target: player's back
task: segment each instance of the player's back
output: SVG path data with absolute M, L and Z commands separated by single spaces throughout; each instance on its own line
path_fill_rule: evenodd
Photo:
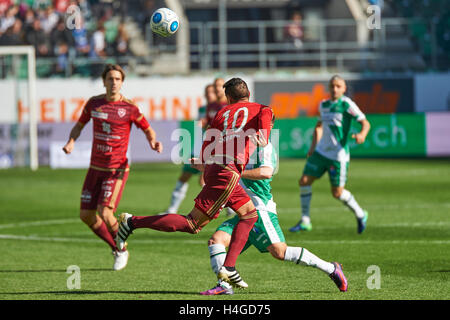
M 270 124 L 273 114 L 270 107 L 256 103 L 250 102 L 239 102 L 225 107 L 218 112 L 206 134 L 202 157 L 206 160 L 214 155 L 214 158 L 221 157 L 225 163 L 232 161 L 236 163 L 241 171 L 248 161 L 250 155 L 256 149 L 256 145 L 251 141 L 250 137 L 256 134 L 261 130 L 266 130 L 263 136 L 268 137 L 270 133 Z

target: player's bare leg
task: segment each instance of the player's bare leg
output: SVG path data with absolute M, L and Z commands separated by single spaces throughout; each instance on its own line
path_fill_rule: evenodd
M 357 233 L 361 233 L 365 230 L 367 223 L 368 216 L 368 212 L 362 209 L 359 205 L 350 191 L 346 190 L 344 186 L 332 186 L 331 190 L 333 197 L 341 201 L 345 205 L 354 213 L 357 220 Z
M 312 176 L 306 175 L 302 175 L 299 181 L 300 191 L 301 208 L 302 216 L 299 222 L 288 230 L 292 232 L 304 231 L 308 231 L 312 230 L 312 226 L 310 216 L 310 206 L 312 195 L 312 184 L 317 178 Z
M 97 210 L 101 218 L 105 223 L 107 225 L 108 229 L 113 237 L 113 239 L 116 235 L 118 230 L 118 223 L 117 219 L 114 215 L 114 209 L 108 206 L 105 206 L 99 205 Z
M 108 229 L 107 223 L 97 214 L 96 210 L 84 210 L 84 209 L 80 211 L 80 218 L 96 235 L 107 243 L 111 247 L 114 257 L 115 261 L 113 267 L 114 270 L 119 270 L 123 269 L 126 265 L 128 260 L 128 254 L 127 250 L 120 252 L 117 248 L 114 238 L 111 233 Z

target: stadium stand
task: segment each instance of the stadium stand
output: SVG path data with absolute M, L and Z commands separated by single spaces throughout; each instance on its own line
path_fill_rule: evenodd
M 255 0 L 252 7 L 249 0 L 244 5 L 232 0 L 227 10 L 227 47 L 225 65 L 229 68 L 264 69 L 283 68 L 288 70 L 300 66 L 322 71 L 330 67 L 340 71 L 344 68 L 349 71 L 420 71 L 450 68 L 450 2 L 439 0 L 348 0 L 344 2 L 340 0 L 300 1 L 296 0 L 270 1 L 271 5 L 260 5 L 265 2 Z M 170 63 L 176 60 L 176 50 L 181 46 L 180 37 L 162 38 L 150 33 L 149 23 L 152 12 L 157 8 L 168 5 L 164 0 L 0 0 L 0 45 L 34 45 L 37 56 L 37 72 L 39 77 L 66 77 L 74 75 L 85 77 L 96 77 L 105 63 L 113 62 L 121 64 L 130 74 L 145 75 L 161 72 L 154 67 L 164 62 L 173 68 L 167 68 L 168 73 L 183 69 Z M 186 55 L 188 69 L 204 71 L 220 68 L 221 60 L 217 1 L 203 1 L 203 7 L 194 6 L 195 0 L 173 0 L 182 6 L 187 20 L 180 33 L 190 30 L 184 37 L 189 49 Z M 382 7 L 383 29 L 364 33 L 365 25 L 359 24 L 362 18 L 366 19 L 368 5 L 378 5 Z M 6 77 L 11 70 L 10 57 L 0 57 L 0 78 Z M 296 28 L 301 31 L 298 39 L 289 34 L 288 26 L 294 16 L 298 19 Z M 26 74 L 26 64 L 23 60 L 19 73 Z M 76 20 L 71 7 L 76 8 L 80 14 Z M 78 28 L 68 28 L 68 23 L 78 23 Z

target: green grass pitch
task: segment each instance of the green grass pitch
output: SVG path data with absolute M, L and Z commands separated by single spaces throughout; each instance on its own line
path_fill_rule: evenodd
M 368 226 L 362 235 L 357 235 L 354 214 L 331 196 L 327 175 L 314 184 L 311 214 L 314 230 L 301 234 L 292 234 L 287 230 L 300 218 L 298 179 L 304 166 L 304 159 L 286 159 L 281 161 L 280 168 L 272 184 L 279 217 L 288 245 L 305 247 L 323 259 L 342 263 L 349 282 L 349 291 L 341 294 L 330 279 L 319 270 L 273 259 L 269 254 L 261 254 L 254 248 L 250 248 L 238 258 L 237 268 L 250 287 L 246 290 L 238 290 L 234 296 L 203 297 L 197 293 L 215 285 L 215 278 L 210 268 L 207 241 L 218 225 L 227 218 L 223 214 L 196 235 L 138 230 L 129 238 L 130 259 L 127 268 L 118 272 L 111 271 L 113 259 L 108 246 L 94 235 L 79 219 L 79 198 L 86 170 L 53 170 L 41 167 L 36 173 L 26 169 L 0 170 L 0 244 L 3 249 L 0 261 L 0 300 L 19 299 L 82 299 L 244 300 L 369 299 L 450 299 L 450 166 L 448 160 L 404 159 L 383 160 L 353 159 L 350 165 L 347 188 L 353 193 L 360 204 L 370 212 Z M 130 176 L 117 212 L 129 212 L 136 215 L 151 215 L 164 211 L 181 168 L 172 164 L 134 164 L 131 169 Z M 187 214 L 193 206 L 193 199 L 200 189 L 194 176 L 180 212 Z M 70 276 L 66 269 L 73 264 L 80 268 L 80 289 L 68 289 L 67 282 Z M 380 289 L 373 288 L 375 274 L 369 266 L 378 266 Z

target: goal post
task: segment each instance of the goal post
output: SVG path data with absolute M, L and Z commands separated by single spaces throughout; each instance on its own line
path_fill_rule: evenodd
M 32 46 L 0 46 L 0 56 L 11 55 L 11 56 L 18 55 L 25 55 L 27 58 L 27 91 L 29 107 L 29 151 L 30 167 L 33 171 L 37 170 L 39 165 L 38 158 L 38 142 L 37 113 L 36 83 L 36 67 L 35 48 Z

